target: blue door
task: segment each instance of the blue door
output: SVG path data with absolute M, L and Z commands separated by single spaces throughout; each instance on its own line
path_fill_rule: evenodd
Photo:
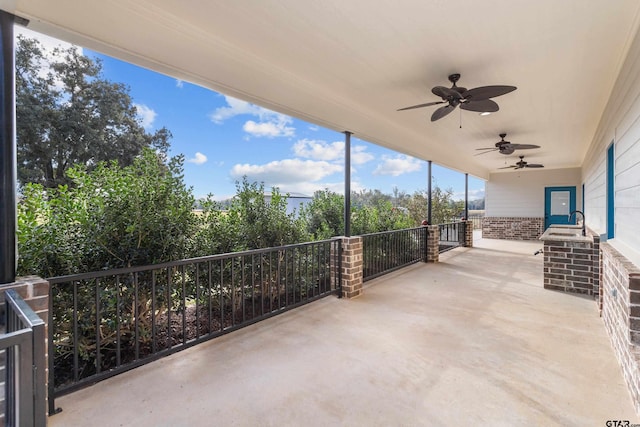
M 571 217 L 571 221 L 569 221 L 569 214 L 576 209 L 576 187 L 545 187 L 545 229 L 554 224 L 576 224 L 576 219 L 575 215 Z

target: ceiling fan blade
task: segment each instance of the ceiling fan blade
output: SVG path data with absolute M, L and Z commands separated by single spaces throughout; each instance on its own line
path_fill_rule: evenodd
M 529 163 L 525 165 L 525 167 L 530 168 L 541 168 L 545 167 L 541 164 L 529 164 Z
M 435 101 L 437 102 L 432 102 L 421 104 L 416 105 L 402 108 L 397 110 L 397 111 L 401 111 L 406 110 L 420 108 L 425 107 L 446 103 L 446 101 Z
M 499 169 L 517 169 L 518 167 L 514 165 L 512 165 L 510 166 L 498 168 Z
M 437 86 L 432 89 L 432 93 L 442 98 L 443 99 L 462 99 L 462 95 L 457 91 L 453 89 L 441 86 Z
M 461 108 L 465 110 L 477 112 L 495 112 L 499 110 L 498 104 L 492 100 L 488 99 L 483 100 L 470 100 L 467 102 L 461 104 Z
M 463 98 L 477 101 L 484 100 L 495 97 L 503 95 L 512 92 L 518 88 L 514 86 L 508 86 L 496 85 L 494 86 L 485 86 L 471 89 L 467 91 L 462 94 Z
M 540 148 L 540 146 L 531 144 L 509 144 L 509 147 L 515 150 L 528 149 L 535 149 Z
M 509 147 L 500 147 L 499 150 L 500 154 L 507 155 L 513 154 L 515 150 L 513 148 Z
M 486 147 L 484 148 L 478 148 L 475 150 L 492 150 L 490 151 L 498 150 L 498 147 Z
M 439 108 L 432 114 L 431 119 L 432 122 L 436 121 L 444 117 L 450 113 L 455 109 L 455 106 L 447 105 Z
M 498 150 L 497 148 L 493 148 L 483 152 L 475 154 L 475 156 L 476 156 L 488 153 L 494 151 Z

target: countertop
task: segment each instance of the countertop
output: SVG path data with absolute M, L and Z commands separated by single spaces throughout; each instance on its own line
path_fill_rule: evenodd
M 581 226 L 569 225 L 552 225 L 540 236 L 539 240 L 548 241 L 559 241 L 582 242 L 593 242 L 593 238 L 590 236 L 582 236 Z

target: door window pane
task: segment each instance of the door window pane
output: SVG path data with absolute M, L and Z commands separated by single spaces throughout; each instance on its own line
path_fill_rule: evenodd
M 553 191 L 551 194 L 551 206 L 550 210 L 551 215 L 569 215 L 570 213 L 569 207 L 570 195 L 570 191 Z

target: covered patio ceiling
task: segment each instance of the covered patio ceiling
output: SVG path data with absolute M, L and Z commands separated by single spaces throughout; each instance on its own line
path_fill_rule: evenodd
M 326 0 L 319 2 L 292 0 L 234 1 L 112 0 L 0 0 L 0 8 L 30 20 L 30 28 L 116 57 L 338 131 L 351 131 L 359 138 L 485 179 L 500 167 L 516 162 L 519 153 L 527 160 L 553 168 L 581 166 L 629 46 L 637 30 L 640 4 L 637 0 L 483 0 L 402 0 L 398 1 Z M 516 91 L 496 99 L 501 111 L 484 117 L 469 111 L 455 112 L 432 124 L 429 118 L 435 107 L 396 112 L 401 107 L 439 100 L 430 90 L 435 85 L 450 86 L 447 75 L 461 73 L 460 86 L 471 87 L 500 84 L 518 86 Z M 541 145 L 542 149 L 517 152 L 508 157 L 495 152 L 476 157 L 476 148 L 493 146 L 502 131 L 512 143 Z

